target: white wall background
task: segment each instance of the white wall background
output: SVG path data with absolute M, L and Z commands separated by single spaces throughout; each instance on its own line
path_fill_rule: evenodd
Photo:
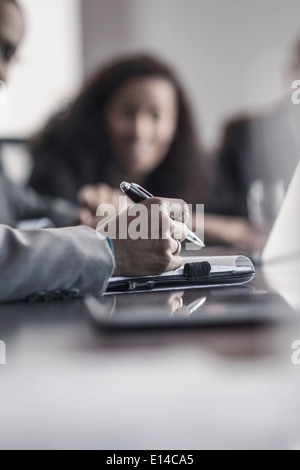
M 80 15 L 80 5 L 79 0 L 19 0 L 26 14 L 26 36 L 19 54 L 20 59 L 12 71 L 7 91 L 8 97 L 6 105 L 0 105 L 0 136 L 26 136 L 41 126 L 48 116 L 72 96 L 82 82 L 82 61 Z
M 300 32 L 300 0 L 91 0 L 82 0 L 84 53 L 85 74 L 89 74 L 98 64 L 119 53 L 145 50 L 159 54 L 176 67 L 188 89 L 193 100 L 199 126 L 202 130 L 204 140 L 209 147 L 217 141 L 221 125 L 226 118 L 241 111 L 254 110 L 268 104 L 279 95 L 282 88 L 282 77 L 291 42 Z

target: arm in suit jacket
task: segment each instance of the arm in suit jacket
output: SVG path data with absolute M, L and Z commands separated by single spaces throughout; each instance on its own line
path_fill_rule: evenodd
M 87 295 L 101 296 L 106 289 L 108 281 L 114 269 L 114 258 L 106 238 L 99 239 L 95 230 L 85 227 L 77 227 L 61 229 L 52 229 L 28 232 L 17 231 L 6 226 L 0 225 L 0 301 L 3 302 L 28 300 L 33 302 L 63 298 L 83 297 Z
M 40 195 L 30 188 L 26 188 L 20 187 L 14 184 L 4 175 L 0 173 L 0 223 L 15 226 L 21 220 L 36 219 L 46 217 L 52 220 L 56 227 L 63 227 L 76 225 L 79 213 L 79 207 L 71 202 L 60 199 L 56 199 Z
M 62 198 L 76 203 L 79 191 L 85 183 L 85 179 L 80 170 L 76 166 L 76 162 L 69 162 L 60 155 L 58 158 L 49 151 L 35 159 L 32 174 L 29 182 L 30 186 L 36 190 L 40 194 L 50 196 L 56 198 Z

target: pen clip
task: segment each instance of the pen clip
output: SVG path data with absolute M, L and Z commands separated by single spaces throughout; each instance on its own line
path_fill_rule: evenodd
M 140 185 L 133 183 L 131 183 L 131 186 L 136 190 L 142 194 L 147 198 L 151 198 L 154 197 L 152 194 L 145 189 L 140 186 Z

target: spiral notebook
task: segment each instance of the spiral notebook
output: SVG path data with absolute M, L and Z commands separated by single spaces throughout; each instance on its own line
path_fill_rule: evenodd
M 251 281 L 255 275 L 255 269 L 253 264 L 250 259 L 244 256 L 225 256 L 221 257 L 189 257 L 183 258 L 184 262 L 183 267 L 175 271 L 169 272 L 159 276 L 133 277 L 119 277 L 111 278 L 109 282 L 106 294 L 131 293 L 153 291 L 177 290 L 238 285 L 243 285 Z

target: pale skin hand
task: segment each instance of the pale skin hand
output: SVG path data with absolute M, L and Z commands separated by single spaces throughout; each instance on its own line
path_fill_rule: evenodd
M 113 188 L 106 184 L 101 184 L 97 185 L 86 185 L 79 191 L 78 195 L 78 199 L 82 206 L 88 209 L 92 214 L 96 213 L 98 207 L 102 204 L 110 204 L 114 206 L 117 211 L 119 211 L 119 199 L 121 195 L 124 199 L 125 194 L 119 189 Z M 128 206 L 133 204 L 128 197 Z
M 102 218 L 96 216 L 97 208 L 102 204 L 108 204 L 112 205 L 115 209 L 117 214 L 120 211 L 119 202 L 120 195 L 123 199 L 121 204 L 124 204 L 124 199 L 126 196 L 119 189 L 113 188 L 108 185 L 104 184 L 97 185 L 86 185 L 79 191 L 78 195 L 78 199 L 83 208 L 81 210 L 79 216 L 78 224 L 85 225 L 95 229 L 98 225 Z M 127 205 L 130 206 L 134 203 L 127 197 Z
M 232 246 L 241 249 L 253 251 L 261 250 L 266 242 L 267 234 L 257 229 L 245 219 L 236 217 L 222 216 L 206 215 L 205 220 L 205 234 L 206 240 L 216 243 Z
M 79 225 L 86 225 L 95 229 L 101 220 L 101 218 L 96 216 L 98 207 L 102 204 L 111 204 L 115 208 L 117 213 L 120 211 L 119 202 L 120 195 L 123 199 L 122 204 L 124 203 L 125 194 L 120 190 L 101 183 L 97 185 L 86 185 L 78 192 L 78 200 L 83 208 L 79 211 L 78 222 Z M 134 203 L 127 197 L 127 205 L 130 206 Z
M 113 241 L 116 265 L 115 269 L 114 276 L 136 276 L 159 275 L 165 272 L 178 269 L 182 266 L 183 261 L 179 254 L 175 254 L 178 249 L 178 244 L 176 240 L 182 241 L 186 238 L 187 229 L 186 224 L 188 220 L 189 214 L 187 205 L 182 200 L 171 200 L 156 198 L 151 198 L 142 203 L 148 210 L 148 216 L 149 238 L 133 240 L 129 237 L 126 239 L 119 239 L 117 233 L 117 239 Z M 159 239 L 151 240 L 151 208 L 152 204 L 161 206 L 160 229 Z M 118 228 L 120 219 L 125 218 L 125 212 L 121 212 L 116 218 Z M 102 226 L 97 229 L 100 233 L 105 233 L 105 227 Z M 127 229 L 134 217 L 128 217 Z M 173 210 L 172 219 L 168 216 Z

